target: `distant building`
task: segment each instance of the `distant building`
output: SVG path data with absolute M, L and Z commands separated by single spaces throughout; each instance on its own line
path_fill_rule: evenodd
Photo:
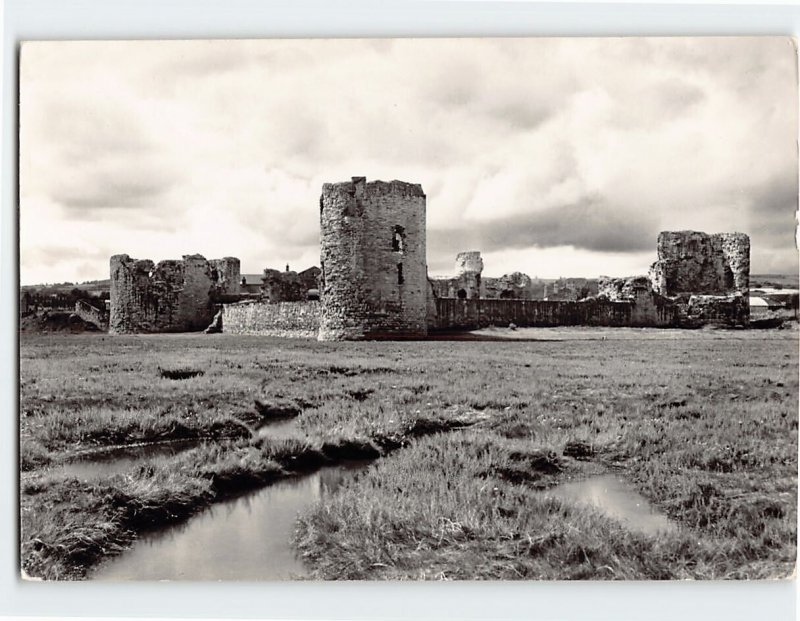
M 263 273 L 257 274 L 241 274 L 241 284 L 240 289 L 242 293 L 249 294 L 260 294 L 263 281 Z

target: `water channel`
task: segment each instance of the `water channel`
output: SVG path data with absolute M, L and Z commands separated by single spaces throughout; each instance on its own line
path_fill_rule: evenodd
M 188 521 L 141 537 L 130 550 L 100 565 L 90 577 L 97 580 L 280 580 L 305 577 L 307 573 L 290 544 L 298 515 L 327 495 L 334 493 L 340 485 L 368 466 L 368 462 L 355 462 L 324 468 L 311 474 L 288 478 L 243 496 L 213 505 Z
M 326 467 L 312 473 L 286 478 L 256 491 L 213 505 L 185 522 L 145 534 L 138 539 L 130 550 L 99 565 L 89 577 L 96 580 L 281 580 L 307 577 L 307 570 L 296 556 L 291 544 L 298 515 L 329 495 L 368 466 L 370 462 L 360 461 Z M 674 531 L 677 527 L 666 516 L 653 508 L 647 500 L 618 475 L 605 474 L 564 483 L 542 493 L 565 501 L 591 505 L 610 517 L 621 520 L 629 529 L 649 535 Z M 97 477 L 127 470 L 148 460 L 166 459 L 187 447 L 184 443 L 135 448 L 127 455 L 116 452 L 107 460 L 74 462 L 60 467 L 69 469 L 72 475 L 84 477 Z M 296 419 L 269 422 L 256 430 L 256 435 L 277 438 L 297 436 Z
M 141 465 L 157 465 L 161 462 L 165 462 L 170 458 L 199 444 L 199 440 L 182 440 L 123 447 L 95 453 L 88 454 L 75 460 L 50 468 L 48 472 L 59 477 L 75 477 L 84 482 L 94 481 L 114 475 L 128 472 Z

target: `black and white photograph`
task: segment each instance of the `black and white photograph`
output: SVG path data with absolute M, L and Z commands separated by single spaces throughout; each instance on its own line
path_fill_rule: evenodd
M 796 40 L 786 36 L 311 38 L 24 41 L 19 52 L 19 574 L 24 581 L 498 581 L 787 580 L 795 575 L 797 539 L 798 405 L 798 84 Z

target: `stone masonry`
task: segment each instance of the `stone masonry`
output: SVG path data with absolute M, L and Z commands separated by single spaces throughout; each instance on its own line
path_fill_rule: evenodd
M 286 302 L 270 303 L 252 300 L 225 305 L 221 318 L 224 332 L 236 334 L 251 334 L 289 338 L 317 338 L 321 312 L 320 302 Z
M 300 272 L 265 270 L 260 299 L 241 302 L 239 260 L 231 257 L 210 261 L 199 255 L 185 255 L 182 260 L 135 260 L 124 254 L 111 257 L 110 333 L 199 331 L 210 325 L 209 333 L 217 331 L 338 340 L 424 337 L 429 330 L 465 329 L 488 325 L 582 325 L 658 327 L 697 327 L 705 325 L 748 326 L 750 247 L 749 236 L 739 233 L 708 234 L 694 231 L 661 232 L 658 238 L 658 258 L 647 275 L 625 278 L 561 279 L 546 286 L 517 271 L 497 278 L 482 277 L 484 263 L 478 250 L 458 253 L 453 277 L 428 278 L 426 259 L 426 197 L 419 183 L 368 181 L 360 176 L 348 182 L 324 184 L 320 200 L 321 266 Z M 308 300 L 319 293 L 319 303 Z
M 420 185 L 396 181 L 375 181 L 368 183 L 364 177 L 354 177 L 348 182 L 324 184 L 320 201 L 321 272 L 321 292 L 322 309 L 318 339 L 323 340 L 353 340 L 387 337 L 421 337 L 427 335 L 427 310 L 428 286 L 426 256 L 426 197 Z
M 544 291 L 544 284 L 540 282 L 535 282 L 526 274 L 519 272 L 515 272 L 498 277 L 482 277 L 484 263 L 479 251 L 468 251 L 457 254 L 455 265 L 455 275 L 451 277 L 431 277 L 431 285 L 434 295 L 439 298 L 480 299 L 542 299 Z
M 540 281 L 531 279 L 528 275 L 517 271 L 497 278 L 489 277 L 484 277 L 482 281 L 481 292 L 481 297 L 488 299 L 521 299 L 528 300 L 543 299 L 545 291 L 545 284 Z
M 647 292 L 652 290 L 650 281 L 647 276 L 636 276 L 624 278 L 613 278 L 601 276 L 598 282 L 598 297 L 602 297 L 611 301 L 620 301 L 635 300 L 643 291 Z
M 200 255 L 185 255 L 182 260 L 165 260 L 155 264 L 150 260 L 137 260 L 123 254 L 112 256 L 110 260 L 110 309 L 109 332 L 113 334 L 152 332 L 176 332 L 202 330 L 209 324 L 214 314 L 213 305 L 215 299 L 237 294 L 239 290 L 239 260 L 231 257 L 210 262 Z
M 749 294 L 750 241 L 747 235 L 740 233 L 709 234 L 693 231 L 660 232 L 657 244 L 658 259 L 651 268 L 649 276 L 655 291 L 666 296 L 675 296 L 683 294 L 725 295 L 738 293 L 745 296 Z
M 661 327 L 676 326 L 679 318 L 679 311 L 675 302 L 652 290 L 650 279 L 646 276 L 636 276 L 625 278 L 612 278 L 601 276 L 598 281 L 598 291 L 597 298 L 615 303 L 628 302 L 632 304 L 628 325 L 644 327 Z
M 482 279 L 481 275 L 484 265 L 480 254 L 477 250 L 458 253 L 455 263 L 455 277 L 430 278 L 434 294 L 438 297 L 451 297 L 463 299 L 476 299 L 481 297 L 481 287 Z
M 484 266 L 484 264 L 479 251 L 468 251 L 459 253 L 456 258 L 455 267 L 455 278 L 458 288 L 456 292 L 456 297 L 464 297 L 469 299 L 481 297 L 481 276 Z
M 677 301 L 680 309 L 680 324 L 687 327 L 709 324 L 744 326 L 749 325 L 749 295 L 750 241 L 748 235 L 741 233 L 728 233 L 710 234 L 694 231 L 660 232 L 657 245 L 658 259 L 650 269 L 649 276 L 654 292 Z
M 274 269 L 265 269 L 261 285 L 262 298 L 272 303 L 284 302 L 307 301 L 309 290 L 317 289 L 320 270 L 316 267 L 311 267 L 299 273 L 292 271 L 281 272 Z

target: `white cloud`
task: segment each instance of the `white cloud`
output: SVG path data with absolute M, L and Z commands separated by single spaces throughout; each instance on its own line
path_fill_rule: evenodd
M 794 52 L 788 38 L 653 39 L 310 40 L 123 42 L 40 42 L 24 44 L 21 68 L 21 269 L 23 282 L 105 278 L 108 255 L 119 252 L 156 260 L 199 251 L 209 257 L 239 256 L 246 273 L 290 263 L 301 269 L 318 261 L 318 199 L 322 183 L 362 175 L 421 183 L 428 196 L 429 264 L 449 266 L 459 242 L 481 241 L 481 231 L 495 236 L 484 250 L 488 273 L 519 270 L 542 276 L 640 273 L 655 256 L 655 236 L 660 229 L 741 230 L 753 236 L 753 272 L 796 270 L 793 228 L 797 197 L 797 102 Z M 444 231 L 455 231 L 448 244 L 434 245 Z

